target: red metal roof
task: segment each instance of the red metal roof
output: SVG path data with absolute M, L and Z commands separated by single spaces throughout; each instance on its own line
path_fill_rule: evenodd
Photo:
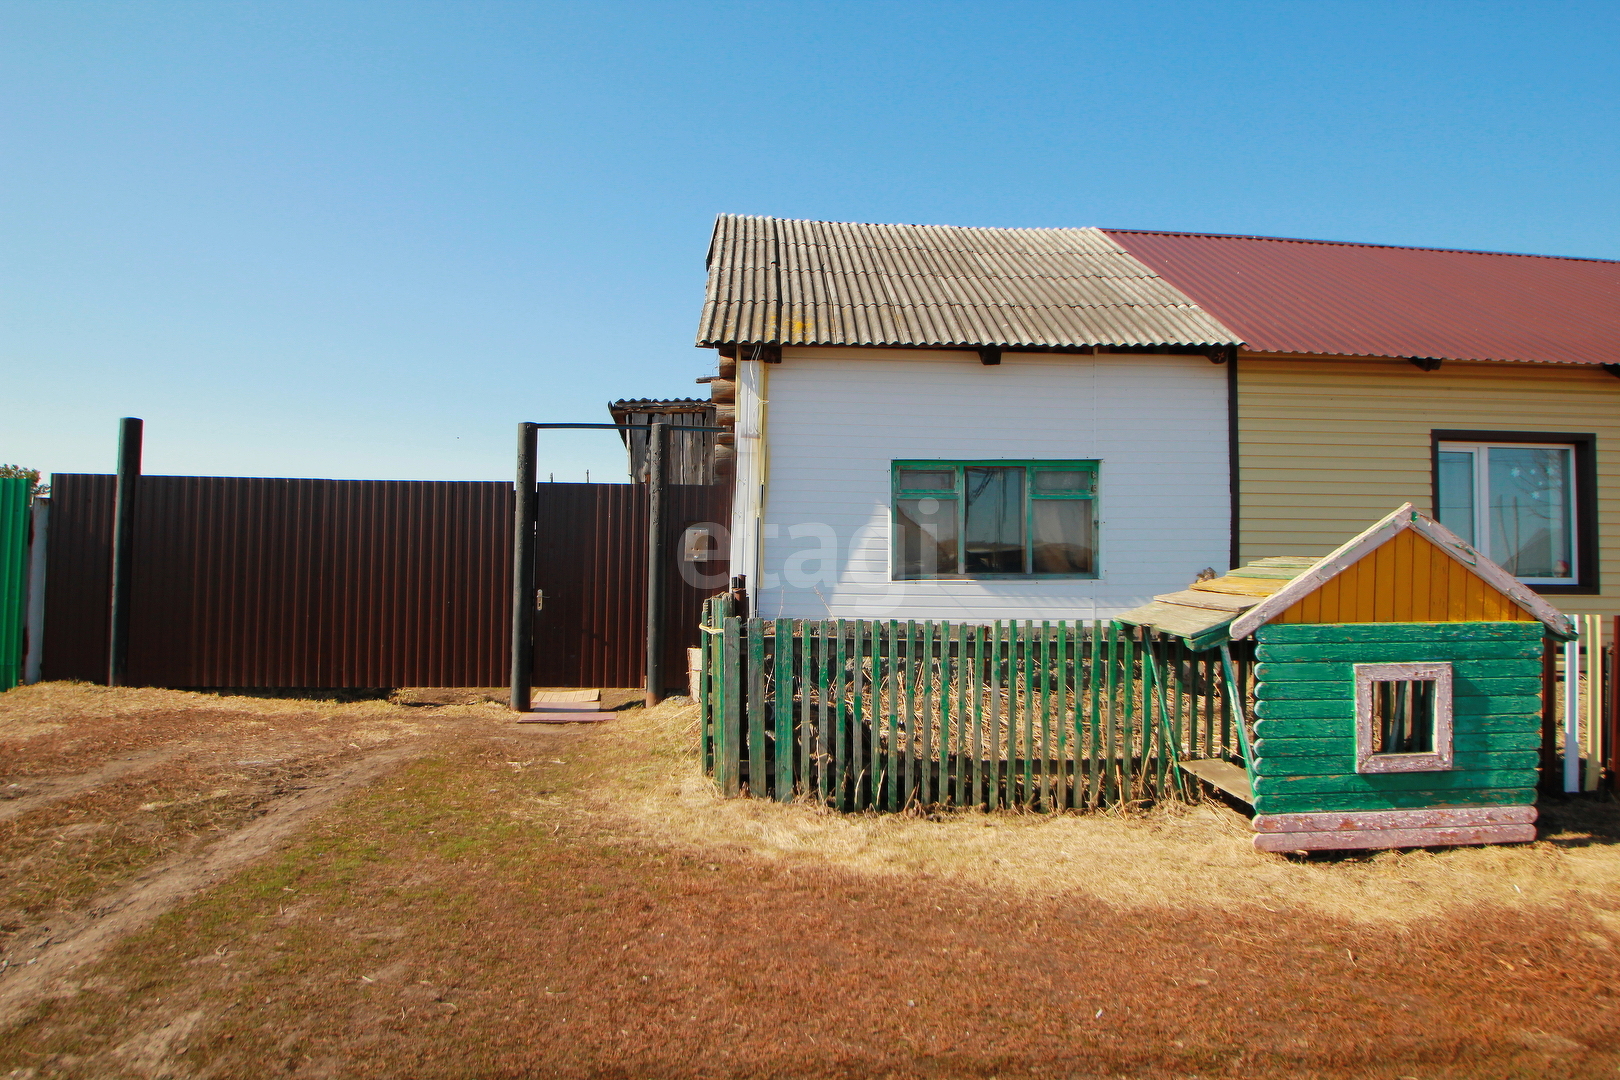
M 1620 262 L 1613 261 L 1269 238 L 1108 229 L 1113 239 L 1231 329 L 1251 351 L 1582 364 L 1620 363 Z

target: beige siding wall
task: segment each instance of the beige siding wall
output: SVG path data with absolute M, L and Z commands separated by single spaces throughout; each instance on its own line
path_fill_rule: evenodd
M 1386 359 L 1265 358 L 1245 355 L 1239 362 L 1241 553 L 1243 562 L 1273 555 L 1323 555 L 1404 501 L 1431 511 L 1430 429 L 1476 429 L 1594 433 L 1597 438 L 1601 595 L 1553 595 L 1548 598 L 1569 613 L 1620 614 L 1620 380 L 1600 368 L 1447 361 L 1439 371 L 1423 372 L 1406 361 Z

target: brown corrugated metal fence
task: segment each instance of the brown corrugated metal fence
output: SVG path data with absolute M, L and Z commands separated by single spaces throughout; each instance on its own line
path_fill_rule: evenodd
M 509 618 L 512 488 L 508 483 L 309 480 L 148 476 L 139 481 L 129 679 L 136 685 L 211 687 L 497 686 L 505 681 Z M 645 580 L 645 496 L 639 485 L 543 485 L 539 580 L 561 608 L 541 613 L 536 656 L 538 685 L 637 685 L 642 671 L 641 583 Z M 44 677 L 104 681 L 107 664 L 107 619 L 113 476 L 58 473 L 53 479 L 53 518 L 48 551 Z M 667 606 L 672 682 L 685 670 L 683 649 L 695 639 L 700 597 L 675 574 Z M 688 518 L 720 489 L 675 489 L 671 493 L 671 528 L 676 541 Z

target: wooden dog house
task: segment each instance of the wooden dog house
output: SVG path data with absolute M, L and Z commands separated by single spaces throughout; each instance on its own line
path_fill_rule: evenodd
M 1571 620 L 1439 523 L 1405 504 L 1323 559 L 1271 557 L 1167 595 L 1120 618 L 1182 637 L 1193 649 L 1222 649 L 1230 700 L 1245 701 L 1232 671 L 1230 642 L 1255 640 L 1253 708 L 1239 732 L 1245 761 L 1183 761 L 1186 771 L 1254 806 L 1255 847 L 1269 851 L 1410 847 L 1533 841 L 1541 716 L 1543 637 L 1568 640 L 1576 634 Z

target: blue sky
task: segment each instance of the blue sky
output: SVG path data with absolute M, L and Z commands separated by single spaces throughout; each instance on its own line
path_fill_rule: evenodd
M 717 211 L 845 220 L 1013 226 L 1102 226 L 1258 234 L 1620 258 L 1620 23 L 1614 3 L 1166 3 L 737 3 L 89 2 L 0 2 L 0 376 L 0 459 L 58 471 L 110 471 L 119 415 L 144 416 L 150 473 L 445 479 L 507 478 L 518 420 L 603 422 L 612 397 L 698 395 L 714 354 L 693 348 L 708 233 Z M 562 480 L 622 478 L 623 458 L 611 433 L 544 436 L 541 471 Z

